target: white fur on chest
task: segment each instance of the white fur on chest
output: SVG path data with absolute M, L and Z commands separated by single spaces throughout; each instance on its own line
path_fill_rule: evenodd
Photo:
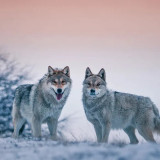
M 59 118 L 60 114 L 62 110 L 63 106 L 64 105 L 60 104 L 54 105 L 56 104 L 52 105 L 54 104 L 50 105 L 51 106 L 49 108 L 45 108 L 47 107 L 43 108 L 43 109 L 42 113 L 43 111 L 43 116 L 42 121 L 43 121 L 49 117 L 54 117 L 55 119 Z

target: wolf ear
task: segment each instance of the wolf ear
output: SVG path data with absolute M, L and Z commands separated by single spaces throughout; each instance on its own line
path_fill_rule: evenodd
M 62 71 L 66 76 L 70 77 L 70 70 L 68 66 L 66 66 Z
M 89 67 L 87 67 L 85 74 L 85 79 L 92 75 L 93 75 Z
M 99 71 L 98 76 L 100 76 L 105 82 L 106 80 L 106 74 L 104 69 L 103 68 Z
M 53 75 L 55 72 L 55 70 L 50 66 L 48 66 L 48 73 L 49 75 Z

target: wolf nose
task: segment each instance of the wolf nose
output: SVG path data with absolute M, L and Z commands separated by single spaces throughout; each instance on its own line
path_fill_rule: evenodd
M 90 90 L 91 93 L 95 93 L 95 90 L 93 89 Z
M 57 91 L 58 94 L 62 93 L 62 89 L 60 88 L 58 88 Z

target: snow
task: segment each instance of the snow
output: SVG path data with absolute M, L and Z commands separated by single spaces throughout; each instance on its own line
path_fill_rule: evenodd
M 20 159 L 27 160 L 61 160 L 106 160 L 104 159 L 111 160 L 159 160 L 160 158 L 160 145 L 158 144 L 152 144 L 146 143 L 135 145 L 126 144 L 122 143 L 100 144 L 98 144 L 94 142 L 57 142 L 49 140 L 34 141 L 30 139 L 20 138 L 22 139 L 16 140 L 12 138 L 0 138 L 0 159 L 3 160 L 11 160 L 9 159 L 15 160 L 17 159 L 22 160 Z

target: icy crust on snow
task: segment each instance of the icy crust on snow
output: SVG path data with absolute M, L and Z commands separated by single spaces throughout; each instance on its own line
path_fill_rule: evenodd
M 0 138 L 0 160 L 15 160 L 19 159 L 28 160 L 79 160 L 132 160 L 159 160 L 160 158 L 160 145 L 158 144 L 150 144 L 148 143 L 135 145 L 121 144 L 123 143 L 117 144 L 99 144 L 91 142 L 56 142 L 49 140 L 45 140 L 37 141 L 21 139 L 20 140 L 16 140 L 12 138 L 3 138 L 5 139 Z

